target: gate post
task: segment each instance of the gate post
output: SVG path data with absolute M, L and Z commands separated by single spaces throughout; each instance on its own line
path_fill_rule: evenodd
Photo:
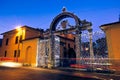
M 79 64 L 80 64 L 80 60 L 81 52 L 81 35 L 82 33 L 79 27 L 80 26 L 77 26 L 76 31 L 75 43 L 76 47 L 76 63 Z
M 90 58 L 94 59 L 94 55 L 93 48 L 93 44 L 92 33 L 92 29 L 90 29 L 92 28 L 88 29 L 89 34 L 90 46 Z
M 94 57 L 93 44 L 92 32 L 92 28 L 90 26 L 88 29 L 89 34 L 89 38 L 90 44 L 89 43 L 90 49 L 90 57 L 91 63 L 91 67 L 94 68 L 94 64 L 93 66 L 94 61 Z
M 50 40 L 49 45 L 50 43 L 49 48 L 50 49 L 49 52 L 48 64 L 48 68 L 54 68 L 55 64 L 54 61 L 55 63 L 54 58 L 55 60 L 54 49 L 54 41 L 55 41 L 53 33 L 51 31 L 50 36 Z

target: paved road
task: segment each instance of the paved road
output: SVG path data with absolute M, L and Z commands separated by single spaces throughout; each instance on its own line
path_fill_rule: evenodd
M 98 79 L 105 80 L 120 80 L 120 71 L 116 71 L 111 73 L 109 72 L 100 72 L 102 71 L 98 72 L 99 71 L 95 72 L 91 72 L 83 71 L 78 69 L 76 70 L 77 69 L 73 70 L 75 69 L 65 68 L 60 68 L 60 70 L 67 71 L 75 71 L 76 73 L 75 74 L 79 76 L 83 75 L 81 76 L 87 76 L 94 77 Z
M 84 76 L 80 77 L 76 76 L 75 77 L 74 72 L 67 72 L 56 70 L 42 69 L 38 68 L 40 69 L 36 68 L 26 68 L 28 67 L 24 68 L 23 67 L 21 68 L 15 68 L 1 67 L 0 65 L 0 80 L 96 80 L 98 79 L 88 78 L 90 76 L 82 77 Z

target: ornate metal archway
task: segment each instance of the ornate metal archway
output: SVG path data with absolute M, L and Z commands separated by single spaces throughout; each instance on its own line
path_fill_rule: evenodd
M 89 22 L 85 20 L 81 21 L 75 14 L 69 12 L 63 11 L 63 12 L 56 16 L 53 20 L 50 26 L 50 43 L 49 47 L 50 45 L 49 58 L 48 67 L 51 67 L 49 68 L 54 67 L 55 67 L 55 58 L 54 53 L 55 55 L 54 50 L 55 50 L 54 41 L 55 41 L 54 34 L 59 34 L 60 32 L 64 32 L 64 31 L 68 33 L 69 32 L 75 32 L 76 34 L 75 38 L 76 52 L 76 58 L 80 58 L 81 49 L 80 44 L 81 46 L 81 36 L 82 32 L 80 31 L 85 30 L 87 29 L 91 34 L 92 32 L 91 26 L 92 26 L 91 22 Z M 67 29 L 65 29 L 58 31 L 57 32 L 56 27 L 61 20 L 65 18 L 69 18 L 69 17 L 74 19 L 75 21 L 75 26 Z M 93 53 L 92 47 L 90 50 L 92 58 L 94 56 Z M 91 45 L 89 46 L 93 47 L 91 46 L 92 44 L 92 38 L 90 33 L 90 39 L 91 43 L 90 41 Z

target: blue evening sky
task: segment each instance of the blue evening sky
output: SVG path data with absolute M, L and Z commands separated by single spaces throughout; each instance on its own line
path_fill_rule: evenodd
M 67 11 L 73 12 L 75 14 L 82 20 L 85 19 L 92 22 L 93 24 L 93 26 L 92 26 L 94 30 L 100 30 L 99 27 L 100 25 L 104 24 L 118 21 L 120 12 L 120 0 L 0 0 L 0 33 L 1 33 L 14 29 L 18 25 L 27 25 L 36 28 L 41 28 L 45 29 L 49 28 L 50 24 L 52 21 L 52 19 L 60 13 L 64 5 L 67 9 Z

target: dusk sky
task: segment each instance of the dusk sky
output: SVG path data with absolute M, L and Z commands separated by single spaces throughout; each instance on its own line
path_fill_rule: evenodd
M 10 30 L 15 29 L 16 26 L 21 25 L 27 25 L 36 28 L 41 28 L 45 29 L 49 28 L 50 24 L 52 21 L 52 19 L 60 13 L 63 11 L 61 11 L 63 7 L 64 6 L 68 9 L 66 10 L 75 14 L 82 20 L 87 19 L 85 20 L 89 21 L 93 23 L 93 30 L 100 30 L 99 27 L 100 25 L 104 24 L 118 21 L 120 12 L 120 0 L 0 0 L 0 33 L 2 33 Z

